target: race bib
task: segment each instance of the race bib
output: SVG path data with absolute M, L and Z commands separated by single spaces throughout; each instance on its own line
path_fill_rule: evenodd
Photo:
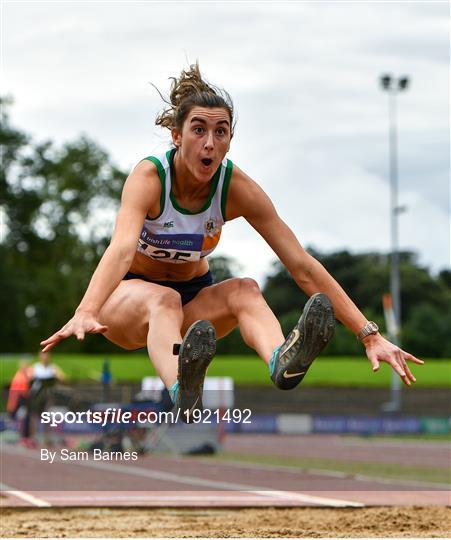
M 166 262 L 175 263 L 194 262 L 200 260 L 204 236 L 201 234 L 155 234 L 150 232 L 145 228 L 143 228 L 138 243 L 138 251 L 154 260 L 161 260 Z

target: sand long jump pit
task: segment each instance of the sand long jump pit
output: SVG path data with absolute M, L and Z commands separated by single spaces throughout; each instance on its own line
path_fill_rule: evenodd
M 339 509 L 325 508 L 195 508 L 63 508 L 3 508 L 2 537 L 81 537 L 85 538 L 96 537 L 185 537 L 189 538 L 210 537 L 292 537 L 449 537 L 450 511 L 447 507 L 403 507 L 343 508 Z

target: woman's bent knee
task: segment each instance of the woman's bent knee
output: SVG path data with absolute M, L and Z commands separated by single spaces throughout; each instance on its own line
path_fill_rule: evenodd
M 178 292 L 170 288 L 165 287 L 163 290 L 159 290 L 157 294 L 153 293 L 149 299 L 148 298 L 147 308 L 150 313 L 153 311 L 182 311 L 182 307 L 181 296 Z
M 245 297 L 254 296 L 258 297 L 262 296 L 258 283 L 252 278 L 244 277 L 246 278 L 238 278 L 236 285 L 237 293 L 241 296 L 247 296 Z
M 261 294 L 260 288 L 257 282 L 252 278 L 245 277 L 240 279 L 240 290 L 246 294 L 255 294 L 260 296 Z
M 244 305 L 248 305 L 249 303 L 263 299 L 263 297 L 258 284 L 253 278 L 236 278 L 231 288 L 230 293 L 228 296 L 228 303 L 232 312 L 235 312 Z

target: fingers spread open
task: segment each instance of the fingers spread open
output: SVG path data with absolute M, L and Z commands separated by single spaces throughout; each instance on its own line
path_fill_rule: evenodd
M 107 331 L 108 327 L 99 323 L 94 319 L 73 318 L 57 332 L 39 344 L 44 347 L 43 352 L 48 351 L 61 341 L 73 335 L 80 341 L 84 340 L 86 332 L 93 333 L 103 333 Z
M 56 332 L 48 338 L 47 339 L 40 342 L 40 345 L 45 345 L 49 343 L 54 342 L 56 339 L 57 342 L 61 340 L 63 338 L 62 333 L 63 329 L 62 329 L 57 332 Z
M 403 368 L 399 365 L 398 360 L 396 357 L 391 357 L 389 361 L 389 362 L 392 367 L 397 373 L 401 378 L 406 376 L 406 374 Z
M 425 362 L 417 358 L 411 354 L 404 351 L 402 351 L 406 360 L 414 362 L 416 364 L 421 365 Z
M 57 343 L 62 339 L 59 335 L 59 333 L 56 333 L 54 334 L 45 340 L 41 341 L 39 345 L 43 346 L 50 344 L 54 344 L 53 345 Z
M 368 357 L 372 366 L 373 372 L 378 371 L 380 367 L 380 363 L 379 362 L 376 354 L 374 353 L 368 353 Z
M 400 365 L 405 374 L 405 377 L 403 377 L 403 382 L 408 385 L 410 386 L 412 381 L 413 383 L 415 379 L 409 369 L 404 358 L 403 350 L 399 349 L 398 348 L 397 355 L 398 365 Z
M 41 352 L 46 352 L 52 348 L 64 339 L 68 337 L 72 334 L 71 330 L 67 328 L 67 324 L 65 326 L 48 338 L 40 342 L 40 345 L 45 347 Z
M 416 382 L 416 378 L 415 377 L 410 370 L 406 362 L 405 357 L 405 353 L 401 350 L 399 350 L 398 355 L 400 365 L 402 366 L 409 380 L 409 381 Z
M 60 340 L 55 340 L 55 341 L 48 343 L 42 350 L 42 352 L 47 352 L 53 348 L 54 346 L 58 344 Z
M 390 363 L 393 368 L 397 373 L 400 377 L 403 382 L 408 386 L 412 385 L 411 384 L 411 383 L 408 376 L 406 372 L 401 365 L 400 366 L 396 359 L 395 359 L 390 362 Z
M 416 378 L 413 374 L 409 368 L 407 364 L 405 364 L 404 367 L 404 369 L 410 381 L 415 382 L 416 382 Z

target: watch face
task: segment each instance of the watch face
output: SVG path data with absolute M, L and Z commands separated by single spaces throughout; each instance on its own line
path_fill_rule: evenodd
M 378 325 L 376 323 L 372 322 L 371 321 L 368 325 L 368 329 L 373 333 L 377 333 L 379 329 Z
M 368 322 L 358 335 L 358 339 L 362 339 L 370 335 L 378 333 L 379 329 L 378 325 L 374 322 L 372 321 L 368 321 Z

